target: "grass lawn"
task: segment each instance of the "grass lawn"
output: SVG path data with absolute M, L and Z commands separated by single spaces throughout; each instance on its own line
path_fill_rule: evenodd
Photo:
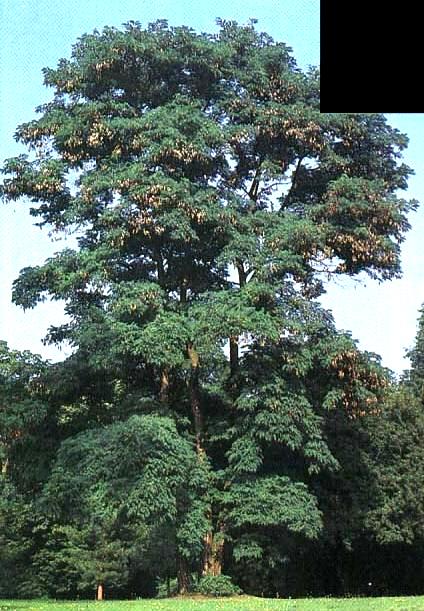
M 353 598 L 345 599 L 333 599 L 329 598 L 285 600 L 268 599 L 245 596 L 216 599 L 188 598 L 178 598 L 163 600 L 156 599 L 132 601 L 107 601 L 99 603 L 92 601 L 63 602 L 40 600 L 0 600 L 0 611 L 98 611 L 100 606 L 105 611 L 227 611 L 335 611 L 424 611 L 424 596 L 418 597 Z

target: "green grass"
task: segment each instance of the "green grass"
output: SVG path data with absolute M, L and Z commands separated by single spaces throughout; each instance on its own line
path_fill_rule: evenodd
M 353 598 L 341 599 L 327 598 L 286 600 L 268 599 L 245 596 L 217 599 L 187 598 L 178 598 L 162 600 L 153 599 L 149 600 L 125 601 L 107 601 L 100 603 L 93 601 L 86 601 L 64 602 L 41 600 L 0 600 L 0 611 L 98 611 L 100 607 L 105 611 L 242 611 L 367 611 L 424 611 L 424 596 L 418 597 Z

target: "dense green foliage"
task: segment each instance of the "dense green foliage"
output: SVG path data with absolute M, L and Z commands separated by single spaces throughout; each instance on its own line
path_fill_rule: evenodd
M 39 109 L 40 118 L 17 127 L 16 137 L 31 153 L 4 161 L 2 199 L 32 201 L 31 214 L 53 232 L 74 232 L 78 247 L 61 251 L 39 266 L 23 268 L 13 287 L 13 302 L 28 309 L 47 298 L 64 300 L 68 323 L 49 329 L 47 342 L 68 342 L 75 350 L 65 362 L 50 365 L 0 346 L 0 442 L 3 494 L 0 504 L 0 557 L 7 569 L 0 581 L 1 595 L 44 595 L 68 597 L 105 590 L 114 595 L 153 595 L 158 581 L 168 587 L 176 577 L 179 592 L 227 583 L 222 571 L 249 593 L 279 594 L 312 592 L 368 591 L 367 541 L 375 553 L 415 553 L 422 541 L 421 498 L 411 492 L 421 481 L 420 342 L 414 352 L 412 379 L 397 390 L 376 355 L 360 352 L 350 335 L 339 332 L 318 301 L 328 277 L 364 272 L 383 281 L 400 274 L 400 244 L 408 227 L 407 213 L 417 205 L 397 197 L 412 171 L 399 161 L 408 140 L 377 114 L 320 114 L 318 70 L 301 73 L 286 46 L 249 26 L 221 21 L 218 35 L 198 34 L 188 28 L 171 28 L 162 20 L 144 29 L 136 22 L 80 37 L 69 59 L 44 72 L 45 84 L 54 90 L 52 101 Z M 390 590 L 388 563 L 377 588 Z
M 230 577 L 222 574 L 220 575 L 206 575 L 202 577 L 198 585 L 197 590 L 200 593 L 206 596 L 223 597 L 236 595 L 241 593 L 241 589 L 234 585 Z

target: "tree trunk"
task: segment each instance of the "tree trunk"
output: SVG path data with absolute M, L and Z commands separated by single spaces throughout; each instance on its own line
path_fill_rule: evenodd
M 190 588 L 190 580 L 187 563 L 186 559 L 177 552 L 177 585 L 178 593 L 183 595 L 188 593 Z
M 161 379 L 159 395 L 160 402 L 165 404 L 168 403 L 169 395 L 169 371 L 167 367 L 165 367 L 162 371 L 161 375 Z
M 185 279 L 184 279 L 180 287 L 180 302 L 182 303 L 186 303 L 187 301 L 187 283 Z
M 233 335 L 229 337 L 230 359 L 230 376 L 233 377 L 236 373 L 238 369 L 239 361 L 239 339 L 238 335 Z M 247 274 L 245 270 L 243 261 L 239 259 L 236 259 L 236 267 L 238 272 L 239 284 L 241 290 L 246 284 L 247 278 Z
M 259 189 L 261 174 L 261 162 L 256 169 L 255 175 L 251 184 L 248 195 L 252 202 L 249 208 L 252 211 L 254 211 L 256 207 L 256 203 L 258 198 L 259 193 Z
M 8 457 L 6 457 L 4 461 L 1 464 L 1 472 L 2 476 L 6 476 L 8 471 L 9 461 Z
M 230 356 L 230 374 L 232 378 L 235 375 L 238 369 L 239 351 L 238 336 L 232 336 L 229 338 Z
M 104 589 L 103 584 L 98 584 L 97 589 L 96 600 L 100 601 L 104 600 Z
M 191 342 L 188 346 L 188 353 L 191 363 L 191 373 L 189 382 L 191 409 L 193 418 L 196 444 L 196 450 L 199 461 L 203 461 L 205 457 L 205 450 L 203 446 L 203 418 L 201 410 L 200 394 L 199 389 L 199 357 Z M 212 531 L 208 531 L 204 537 L 204 548 L 201 575 L 215 575 L 220 574 L 221 570 L 220 565 L 220 555 L 218 554 Z M 180 590 L 180 578 L 178 578 L 179 582 L 179 592 Z
M 193 418 L 196 444 L 196 449 L 199 460 L 204 460 L 205 456 L 205 450 L 203 446 L 203 418 L 201 408 L 199 385 L 199 356 L 192 343 L 190 343 L 187 348 L 189 357 L 191 362 L 191 372 L 189 384 L 190 388 L 190 393 L 191 409 Z M 204 549 L 202 575 L 221 575 L 224 546 L 224 527 L 222 523 L 218 528 L 218 533 L 214 535 L 212 531 L 207 532 L 204 538 Z M 182 587 L 186 592 L 184 584 L 184 572 L 180 573 L 180 568 L 178 568 L 178 588 L 180 593 L 184 593 Z M 187 582 L 187 589 L 189 584 Z M 180 558 L 180 561 L 184 559 Z
M 204 537 L 203 543 L 204 543 L 203 557 L 202 568 L 201 572 L 202 576 L 209 575 L 210 573 L 210 569 L 212 557 L 212 549 L 213 535 L 212 531 L 208 531 Z
M 245 269 L 244 268 L 244 264 L 242 260 L 238 259 L 236 261 L 236 267 L 238 272 L 239 282 L 239 287 L 242 288 L 246 285 L 247 279 L 247 273 Z
M 216 576 L 222 574 L 222 569 L 224 549 L 224 536 L 225 528 L 223 523 L 221 523 L 218 528 L 217 532 L 214 534 L 211 530 L 207 533 L 204 540 L 205 546 L 204 550 L 203 575 L 209 575 Z
M 223 559 L 224 551 L 224 540 L 223 533 L 219 532 L 217 537 L 215 534 L 213 545 L 213 555 L 212 574 L 215 576 L 220 575 L 222 572 Z
M 156 253 L 157 276 L 158 282 L 160 286 L 163 286 L 165 281 L 165 274 L 164 263 L 162 255 L 159 249 Z
M 199 356 L 192 343 L 189 343 L 187 349 L 191 364 L 190 381 L 189 379 L 190 399 L 191 409 L 193 420 L 196 444 L 196 451 L 199 458 L 203 460 L 205 453 L 202 442 L 203 426 L 203 419 L 201 409 L 199 386 Z

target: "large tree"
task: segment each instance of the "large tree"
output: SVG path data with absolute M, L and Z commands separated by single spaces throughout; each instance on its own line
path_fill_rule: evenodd
M 144 29 L 136 22 L 82 36 L 74 46 L 71 58 L 44 72 L 45 84 L 55 90 L 51 102 L 39 108 L 40 118 L 17 127 L 16 138 L 34 152 L 5 161 L 2 193 L 6 202 L 26 196 L 40 225 L 58 232 L 75 232 L 79 248 L 61 251 L 40 266 L 24 268 L 14 286 L 13 301 L 27 309 L 47 297 L 65 301 L 70 323 L 49 330 L 49 342 L 69 341 L 77 352 L 62 369 L 71 375 L 82 364 L 100 382 L 94 395 L 113 407 L 113 413 L 97 410 L 98 423 L 127 418 L 131 412 L 150 411 L 174 418 L 180 433 L 190 432 L 199 462 L 210 471 L 203 558 L 199 558 L 199 572 L 219 574 L 227 540 L 239 561 L 249 561 L 263 554 L 261 542 L 279 534 L 315 537 L 322 520 L 309 480 L 322 469 L 338 469 L 327 443 L 322 417 L 326 409 L 364 410 L 373 405 L 385 381 L 380 369 L 359 354 L 353 340 L 336 332 L 330 316 L 313 301 L 323 292 L 323 280 L 334 275 L 365 273 L 382 280 L 400 274 L 399 245 L 408 226 L 406 215 L 416 204 L 397 197 L 411 171 L 398 160 L 408 141 L 379 114 L 322 114 L 319 110 L 319 73 L 314 69 L 305 74 L 298 69 L 288 47 L 249 25 L 220 21 L 218 34 L 198 34 L 186 27 L 171 28 L 162 20 Z M 88 380 L 80 386 L 80 395 L 93 397 Z M 188 586 L 188 575 L 179 570 L 180 591 Z M 120 412 L 117 388 L 126 399 L 126 408 Z
M 40 356 L 32 354 L 28 351 L 11 350 L 5 341 L 0 341 L 0 458 L 1 476 L 9 476 L 30 482 L 31 488 L 43 479 L 43 464 L 46 460 L 51 444 L 46 437 L 48 433 L 48 393 L 44 380 L 47 365 Z M 45 453 L 44 457 L 37 451 L 33 452 L 40 440 L 35 441 L 43 428 L 45 429 Z M 16 465 L 16 461 L 20 461 L 20 469 Z M 34 474 L 38 470 L 38 476 Z M 27 471 L 31 471 L 31 476 Z
M 57 448 L 57 443 L 51 435 L 52 429 L 47 398 L 47 393 L 43 378 L 47 364 L 38 356 L 26 351 L 10 350 L 5 341 L 0 341 L 0 563 L 2 567 L 0 578 L 0 592 L 3 596 L 29 593 L 27 587 L 31 579 L 30 561 L 34 548 L 34 527 L 36 523 L 34 507 L 34 497 L 36 492 L 40 490 L 49 473 L 49 461 Z
M 424 316 L 424 307 L 422 306 L 419 311 L 419 315 L 417 323 L 417 331 L 414 344 L 412 348 L 407 353 L 411 363 L 410 369 L 404 372 L 404 382 L 411 387 L 414 393 L 423 401 L 424 397 Z
M 202 534 L 207 528 L 203 499 L 206 486 L 205 468 L 198 463 L 194 449 L 188 441 L 178 434 L 174 422 L 167 417 L 151 415 L 138 416 L 134 415 L 126 421 L 88 430 L 70 438 L 62 444 L 40 501 L 44 506 L 50 525 L 46 532 L 46 544 L 34 561 L 44 580 L 44 586 L 50 594 L 65 593 L 72 582 L 76 591 L 84 592 L 97 586 L 97 598 L 104 598 L 104 584 L 114 587 L 126 586 L 130 569 L 144 568 L 147 573 L 160 575 L 161 568 L 149 549 L 149 540 L 161 538 L 166 541 L 168 561 L 172 559 L 173 548 L 177 547 L 179 560 L 190 566 L 201 551 Z

